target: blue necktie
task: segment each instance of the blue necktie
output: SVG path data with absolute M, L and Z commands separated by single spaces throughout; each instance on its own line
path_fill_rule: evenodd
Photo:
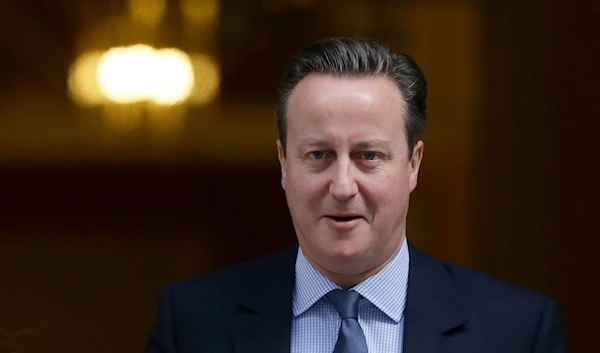
M 336 289 L 328 293 L 326 296 L 336 309 L 342 320 L 337 342 L 333 353 L 368 353 L 366 339 L 362 330 L 358 322 L 358 302 L 360 298 L 360 294 L 354 291 L 349 291 L 340 289 Z

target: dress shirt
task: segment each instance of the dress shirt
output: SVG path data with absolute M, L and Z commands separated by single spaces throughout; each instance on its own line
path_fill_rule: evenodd
M 409 257 L 408 244 L 405 238 L 401 249 L 385 267 L 351 289 L 362 295 L 358 305 L 358 321 L 365 335 L 369 353 L 388 352 L 402 353 L 403 347 L 404 319 L 407 291 L 409 267 Z M 340 315 L 324 295 L 340 287 L 322 274 L 309 263 L 300 248 L 296 260 L 296 276 L 292 303 L 293 315 L 291 328 L 291 353 L 333 353 L 341 322 Z

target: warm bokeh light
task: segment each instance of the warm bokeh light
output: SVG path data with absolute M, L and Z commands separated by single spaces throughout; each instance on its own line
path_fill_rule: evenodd
M 148 102 L 163 106 L 171 106 L 180 104 L 186 101 L 190 104 L 203 105 L 212 102 L 219 92 L 221 79 L 220 66 L 215 60 L 204 54 L 189 54 L 174 48 L 156 49 L 147 45 L 138 44 L 133 46 L 112 48 L 105 52 L 92 52 L 80 56 L 71 67 L 68 80 L 70 95 L 77 104 L 85 106 L 107 104 L 115 104 L 125 105 L 143 102 Z
M 194 87 L 189 98 L 191 103 L 201 105 L 206 104 L 214 100 L 220 89 L 221 74 L 219 65 L 211 58 L 205 55 L 200 54 L 191 55 L 192 57 L 195 81 Z
M 188 55 L 181 51 L 176 49 L 163 49 L 155 52 L 152 59 L 152 71 L 150 71 L 152 79 L 149 87 L 149 95 L 154 102 L 161 105 L 171 105 L 179 103 L 187 98 L 190 94 L 194 85 L 194 74 L 192 64 Z
M 152 70 L 152 63 L 154 55 L 154 49 L 146 45 L 137 45 L 130 47 L 120 47 L 111 49 L 103 54 L 98 65 L 97 74 L 97 79 L 100 87 L 104 95 L 110 100 L 114 102 L 123 104 L 136 102 L 145 99 L 148 95 L 148 90 L 150 82 Z
M 87 53 L 77 58 L 70 68 L 68 76 L 68 83 L 69 93 L 71 97 L 77 104 L 85 106 L 102 104 L 104 100 L 104 97 L 96 79 L 96 72 L 98 64 L 103 53 L 100 51 L 96 51 Z
M 158 50 L 146 45 L 134 45 L 136 46 L 114 48 L 108 51 L 101 57 L 97 71 L 97 78 L 101 91 L 110 101 L 123 104 L 149 100 L 162 105 L 171 105 L 179 103 L 187 99 L 194 85 L 194 74 L 191 61 L 186 53 L 176 49 L 164 49 Z
M 187 23 L 198 26 L 199 25 L 205 26 L 214 24 L 217 20 L 219 8 L 218 0 L 180 0 L 180 7 L 184 18 Z
M 133 19 L 150 26 L 155 26 L 160 23 L 163 18 L 165 14 L 167 5 L 166 0 L 129 0 L 128 3 L 129 11 Z

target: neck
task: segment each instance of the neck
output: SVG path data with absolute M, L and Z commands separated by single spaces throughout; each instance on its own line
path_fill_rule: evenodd
M 389 256 L 386 257 L 384 261 L 379 263 L 375 266 L 371 267 L 367 270 L 359 272 L 347 272 L 343 273 L 338 271 L 333 271 L 322 266 L 312 259 L 305 253 L 304 255 L 311 265 L 326 277 L 344 289 L 349 289 L 353 287 L 382 270 L 400 251 L 404 243 L 404 236 L 402 239 Z

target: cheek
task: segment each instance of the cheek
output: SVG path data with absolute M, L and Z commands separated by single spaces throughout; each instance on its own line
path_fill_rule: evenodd
M 325 178 L 313 175 L 303 174 L 300 173 L 296 174 L 287 174 L 287 181 L 286 196 L 290 205 L 290 208 L 293 208 L 304 213 L 309 212 L 314 212 L 320 201 L 323 199 L 324 193 L 327 193 L 327 184 Z
M 396 213 L 401 211 L 408 202 L 408 197 L 410 193 L 408 180 L 395 180 L 387 178 L 382 180 L 375 180 L 365 185 L 362 194 L 368 204 L 369 202 L 377 211 L 388 213 Z
M 296 194 L 309 198 L 316 193 L 326 187 L 327 181 L 326 175 L 322 174 L 317 174 L 306 171 L 300 170 L 291 170 L 291 173 L 287 175 L 288 183 L 288 187 L 292 188 Z

